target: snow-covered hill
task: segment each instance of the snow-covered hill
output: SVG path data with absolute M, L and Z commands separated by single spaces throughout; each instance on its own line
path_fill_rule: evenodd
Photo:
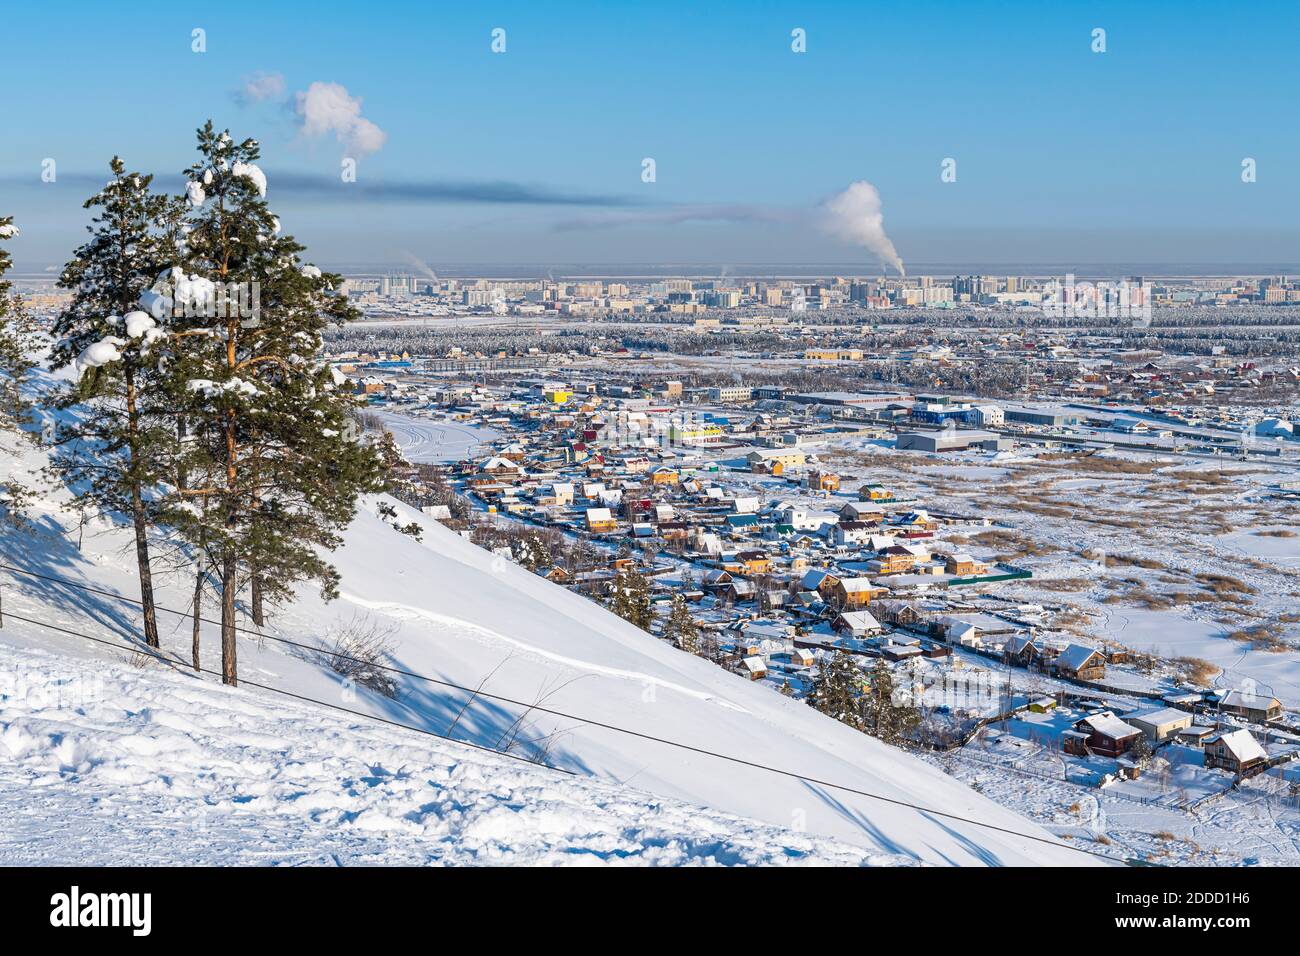
M 0 670 L 25 675 L 25 685 L 5 688 L 0 714 L 0 865 L 41 864 L 504 864 L 563 865 L 598 861 L 657 865 L 802 863 L 837 865 L 905 865 L 909 860 L 673 801 L 619 786 L 559 774 L 524 763 L 355 719 L 342 719 L 290 701 L 227 690 L 185 675 L 0 646 Z
M 249 686 L 231 690 L 188 671 L 189 621 L 169 614 L 161 617 L 164 651 L 176 663 L 133 667 L 131 654 L 16 620 L 23 617 L 114 641 L 125 648 L 138 629 L 131 604 L 39 579 L 0 571 L 6 621 L 0 632 L 1 667 L 17 677 L 0 695 L 0 811 L 17 822 L 0 830 L 0 861 L 17 862 L 30 847 L 44 859 L 65 861 L 322 860 L 548 861 L 595 856 L 652 862 L 801 860 L 1004 865 L 1089 863 L 1090 856 L 1014 834 L 1050 839 L 1049 834 L 918 760 L 817 714 L 810 708 L 669 647 L 575 594 L 490 554 L 395 502 L 404 519 L 424 524 L 423 543 L 395 531 L 375 514 L 379 499 L 369 499 L 333 559 L 342 574 L 342 598 L 326 605 L 313 592 L 272 615 L 269 632 L 317 647 L 342 626 L 359 621 L 393 629 L 395 666 L 573 716 L 528 713 L 519 739 L 551 741 L 544 759 L 575 777 L 293 701 Z M 239 640 L 241 678 L 497 749 L 512 736 L 521 708 L 411 678 L 400 678 L 400 701 L 346 685 L 313 654 L 246 635 Z M 102 520 L 89 528 L 79 552 L 75 522 L 59 509 L 62 491 L 38 502 L 34 538 L 0 531 L 0 561 L 131 597 L 137 593 L 128 534 Z M 597 726 L 608 724 L 885 797 L 894 804 Z M 90 700 L 41 700 L 50 678 L 91 674 L 104 678 Z M 160 603 L 181 610 L 189 603 L 187 581 L 163 574 Z M 40 464 L 37 452 L 21 451 L 0 466 L 29 472 Z M 218 668 L 216 627 L 204 632 L 204 667 Z M 1010 834 L 933 813 L 978 820 Z

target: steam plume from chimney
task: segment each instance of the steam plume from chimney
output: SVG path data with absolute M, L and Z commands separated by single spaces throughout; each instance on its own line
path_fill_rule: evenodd
M 883 227 L 883 217 L 879 192 L 872 184 L 863 179 L 852 183 L 844 190 L 824 202 L 822 206 L 823 224 L 827 231 L 841 239 L 865 247 L 873 252 L 885 266 L 893 267 L 900 275 L 905 275 L 903 263 Z

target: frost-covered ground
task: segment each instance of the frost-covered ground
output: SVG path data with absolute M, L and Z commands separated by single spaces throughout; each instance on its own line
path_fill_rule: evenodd
M 1135 650 L 1205 661 L 1215 686 L 1239 686 L 1248 681 L 1292 706 L 1300 706 L 1300 504 L 1274 496 L 1276 482 L 1297 477 L 1293 468 L 1261 462 L 1219 462 L 1135 453 L 1104 453 L 1093 458 L 1053 453 L 1036 458 L 1028 448 L 1013 456 L 970 453 L 929 456 L 843 441 L 825 453 L 845 475 L 882 482 L 934 511 L 991 518 L 994 528 L 951 531 L 942 538 L 981 557 L 999 557 L 1034 571 L 1034 580 L 991 587 L 990 594 L 1060 607 L 1057 628 L 1062 639 L 1117 643 Z
M 1167 687 L 1170 677 L 1198 674 L 1206 687 L 1254 687 L 1300 707 L 1300 503 L 1275 496 L 1276 483 L 1297 477 L 1289 466 L 1115 452 L 1088 458 L 1022 449 L 1010 454 L 965 453 L 929 456 L 850 439 L 822 451 L 844 479 L 846 498 L 861 480 L 878 481 L 931 510 L 992 519 L 992 528 L 951 528 L 939 537 L 982 558 L 999 557 L 1034 571 L 1034 579 L 982 588 L 992 596 L 1044 605 L 1050 610 L 1046 631 L 1058 640 L 1116 644 L 1192 664 L 1162 668 L 1150 676 L 1112 666 L 1106 683 L 1129 687 Z M 1060 752 L 1017 737 L 1015 722 L 1008 729 L 988 731 L 988 740 L 931 760 L 993 799 L 1082 844 L 1157 862 L 1209 865 L 1300 864 L 1300 799 L 1293 788 L 1294 771 L 1280 770 L 1231 789 L 1228 775 L 1185 765 L 1101 790 L 1081 773 L 1066 781 Z M 1052 682 L 1036 675 L 1024 679 L 1047 690 Z
M 136 666 L 0 645 L 0 670 L 6 677 L 0 709 L 0 865 L 45 864 L 161 865 L 182 863 L 308 865 L 393 864 L 536 864 L 756 865 L 763 864 L 895 865 L 913 861 L 608 784 L 550 771 L 532 764 L 344 716 L 255 691 L 231 690 L 161 663 Z
M 1230 776 L 1189 762 L 1101 789 L 1081 771 L 1077 761 L 1069 761 L 1071 779 L 1064 779 L 1061 752 L 1011 733 L 990 731 L 984 739 L 959 751 L 927 758 L 989 797 L 1029 815 L 1073 843 L 1165 865 L 1236 866 L 1249 865 L 1300 866 L 1300 800 L 1293 794 L 1290 781 L 1279 775 L 1261 775 L 1232 790 Z M 1113 762 L 1099 759 L 1098 763 L 1113 771 Z
M 398 504 L 401 520 L 424 524 L 423 543 L 394 530 L 377 515 L 380 500 L 368 499 L 334 558 L 342 576 L 342 598 L 328 605 L 306 588 L 293 606 L 272 610 L 268 633 L 319 648 L 356 623 L 388 632 L 393 665 L 498 697 L 493 698 L 400 676 L 396 701 L 340 682 L 320 654 L 245 635 L 239 641 L 241 678 L 487 747 L 543 759 L 575 777 L 337 714 L 322 706 L 288 701 L 247 685 L 231 691 L 188 673 L 189 627 L 186 617 L 162 615 L 163 662 L 132 668 L 138 611 L 129 603 L 27 575 L 0 572 L 6 620 L 0 635 L 0 662 L 13 680 L 100 674 L 105 690 L 79 709 L 45 705 L 14 681 L 2 700 L 0 800 L 0 859 L 72 862 L 228 861 L 329 862 L 626 859 L 650 862 L 733 861 L 917 862 L 944 865 L 1079 865 L 1099 862 L 1055 842 L 1051 833 L 923 762 L 645 634 L 589 601 L 492 555 Z M 92 520 L 79 547 L 77 524 L 57 491 L 35 501 L 31 535 L 0 534 L 0 562 L 123 595 L 136 594 L 129 534 L 106 519 Z M 159 549 L 158 597 L 164 607 L 183 610 L 189 602 L 189 576 L 169 573 Z M 30 475 L 40 466 L 38 452 L 16 448 L 0 465 Z M 752 767 L 611 729 L 610 725 L 749 761 Z M 219 663 L 216 628 L 204 625 L 202 664 L 215 671 Z M 41 625 L 51 625 L 109 640 L 107 648 Z
M 380 413 L 384 426 L 393 436 L 404 458 L 411 463 L 436 463 L 456 461 L 475 456 L 483 444 L 500 437 L 494 430 L 446 420 L 417 417 L 414 414 Z

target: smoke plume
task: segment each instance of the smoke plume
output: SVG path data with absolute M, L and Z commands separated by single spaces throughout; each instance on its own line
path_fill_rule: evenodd
M 872 184 L 863 179 L 852 183 L 843 191 L 827 200 L 822 207 L 824 229 L 833 235 L 845 241 L 866 247 L 878 257 L 883 265 L 895 268 L 900 276 L 905 274 L 903 263 L 883 227 L 883 217 L 879 192 Z

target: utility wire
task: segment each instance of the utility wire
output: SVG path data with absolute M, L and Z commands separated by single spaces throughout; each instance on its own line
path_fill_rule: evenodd
M 269 691 L 301 701 L 316 704 L 345 713 L 434 737 L 455 744 L 528 763 L 535 766 L 577 777 L 576 772 L 545 763 L 537 763 L 521 755 L 495 749 L 416 726 L 360 711 L 250 680 L 241 679 L 239 684 Z M 131 650 L 129 646 L 72 630 L 45 622 L 39 621 L 6 612 L 5 617 L 11 619 L 46 628 L 68 635 L 82 638 L 117 649 Z M 218 677 L 222 676 L 220 672 L 200 667 L 198 672 Z M 187 669 L 193 670 L 192 665 L 185 665 Z
M 1016 837 L 1104 859 L 1111 862 L 1142 863 L 1070 845 L 1062 841 L 1037 836 L 829 781 L 646 733 L 499 695 L 395 667 L 364 662 L 383 670 L 501 702 L 668 746 L 833 789 Z M 143 606 L 139 600 L 55 576 L 29 571 L 0 563 L 1 569 L 95 593 L 137 606 Z M 324 654 L 354 661 L 358 659 L 259 631 L 236 626 L 235 630 L 309 651 L 314 654 Z M 120 648 L 117 644 L 60 628 L 55 629 Z M 191 612 L 180 611 L 156 605 L 155 609 L 191 617 Z M 422 731 L 433 736 L 459 743 L 467 743 L 429 731 Z M 367 715 L 325 703 L 331 707 L 361 716 Z M 290 692 L 268 687 L 264 689 L 296 697 Z M 467 744 L 492 753 L 502 753 L 476 744 Z M 18 619 L 43 626 L 52 626 L 11 615 Z M 200 618 L 205 623 L 220 625 L 219 621 Z M 264 686 L 240 680 L 256 687 Z

